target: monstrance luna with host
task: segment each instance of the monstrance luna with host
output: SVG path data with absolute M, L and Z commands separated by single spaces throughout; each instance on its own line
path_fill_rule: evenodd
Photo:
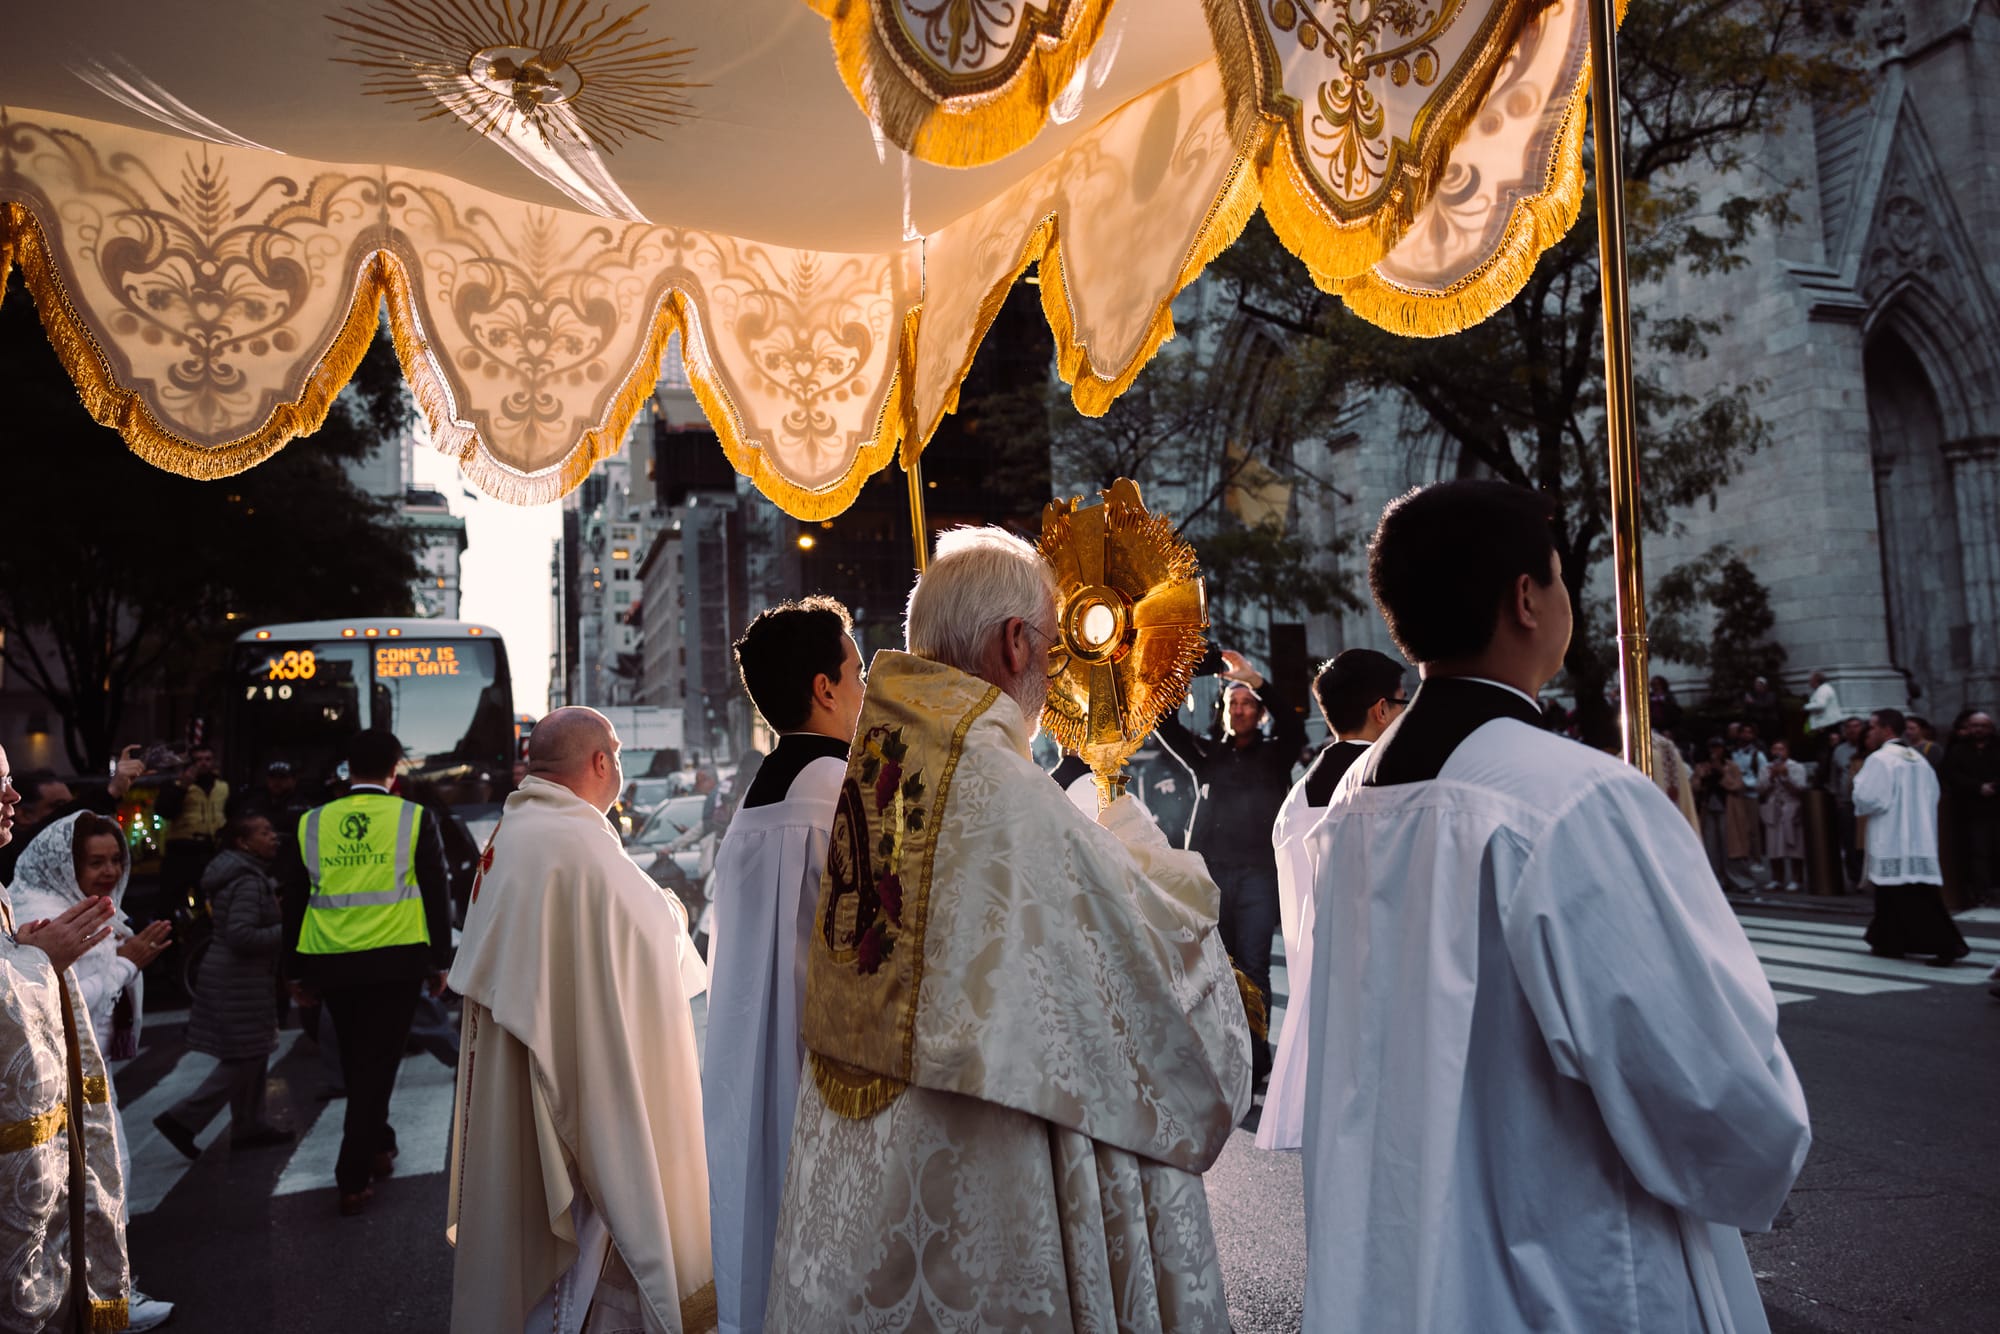
M 1206 646 L 1202 632 L 1207 628 L 1205 593 L 1195 553 L 1166 515 L 1148 511 L 1135 482 L 1121 477 L 1101 493 L 1101 503 L 1082 507 L 1082 497 L 1052 500 L 1043 510 L 1039 550 L 1054 572 L 1058 593 L 1058 627 L 1049 655 L 1050 687 L 1041 723 L 1064 749 L 1080 756 L 1095 772 L 1101 806 L 1107 806 L 1125 789 L 1124 765 L 1164 715 L 1179 707 Z

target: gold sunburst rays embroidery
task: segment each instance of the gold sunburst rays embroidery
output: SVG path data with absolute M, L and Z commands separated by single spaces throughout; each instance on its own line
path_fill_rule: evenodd
M 650 37 L 636 22 L 647 12 L 644 6 L 619 14 L 583 0 L 380 0 L 375 4 L 326 16 L 342 30 L 352 54 L 331 57 L 366 70 L 364 91 L 399 104 L 425 108 L 424 120 L 454 116 L 482 135 L 506 134 L 525 128 L 548 144 L 582 135 L 591 147 L 610 153 L 632 137 L 659 139 L 657 131 L 695 114 L 689 91 L 706 86 L 683 78 L 695 48 L 675 45 L 671 37 Z

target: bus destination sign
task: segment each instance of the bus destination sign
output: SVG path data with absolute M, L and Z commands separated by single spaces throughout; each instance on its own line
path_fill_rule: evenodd
M 457 676 L 461 672 L 456 648 L 448 645 L 382 645 L 374 650 L 375 676 L 379 679 L 388 678 Z

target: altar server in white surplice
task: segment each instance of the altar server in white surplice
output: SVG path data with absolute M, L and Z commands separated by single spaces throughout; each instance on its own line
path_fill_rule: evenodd
M 452 1334 L 692 1334 L 714 1326 L 697 1052 L 690 1003 L 706 979 L 682 909 L 627 856 L 605 813 L 623 789 L 618 740 L 610 722 L 592 709 L 569 707 L 545 715 L 529 737 L 528 774 L 509 797 L 482 859 L 449 983 L 465 1000 L 447 1209 L 447 1237 L 456 1247 Z
M 1175 850 L 1129 795 L 1091 821 L 1033 761 L 1028 748 L 1048 691 L 1047 652 L 1057 628 L 1053 576 L 1033 547 L 995 528 L 946 532 L 908 604 L 908 651 L 875 655 L 834 823 L 810 953 L 803 1035 L 808 1049 L 775 1244 L 768 1321 L 771 1330 L 1150 1331 L 1226 1334 L 1230 1322 L 1202 1179 L 1249 1103 L 1249 1037 L 1241 994 L 1215 928 L 1219 893 L 1199 856 Z
M 1309 1236 L 1306 1328 L 1318 1334 L 1561 1331 L 1589 1334 L 1768 1330 L 1739 1230 L 1768 1227 L 1804 1160 L 1810 1137 L 1802 1092 L 1777 1034 L 1777 1007 L 1754 953 L 1715 881 L 1696 834 L 1641 771 L 1543 730 L 1534 694 L 1563 667 L 1572 614 L 1546 504 L 1535 492 L 1496 482 L 1450 482 L 1409 494 L 1386 508 L 1370 549 L 1370 584 L 1395 640 L 1423 677 L 1410 707 L 1343 779 L 1313 837 L 1317 877 L 1310 1073 L 1304 1151 Z
M 1308 835 L 1321 819 L 1338 781 L 1409 703 L 1401 685 L 1406 665 L 1371 649 L 1349 649 L 1322 665 L 1314 678 L 1313 693 L 1332 736 L 1287 796 L 1272 830 L 1278 873 L 1281 930 L 1285 944 L 1286 1003 L 1276 1041 L 1276 1054 L 1255 1141 L 1259 1148 L 1271 1150 L 1300 1148 L 1307 1074 L 1313 907 L 1313 878 Z
M 710 962 L 711 983 L 702 1085 L 719 1329 L 725 1334 L 762 1330 L 772 1250 L 805 1052 L 799 1034 L 807 955 L 835 808 L 863 695 L 863 672 L 846 608 L 833 599 L 815 597 L 767 610 L 754 619 L 733 648 L 744 689 L 779 739 L 752 781 L 715 857 Z

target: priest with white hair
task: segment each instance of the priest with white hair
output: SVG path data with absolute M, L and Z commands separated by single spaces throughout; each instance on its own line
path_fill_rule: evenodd
M 1229 1320 L 1201 1174 L 1214 1161 L 1249 1102 L 1249 1036 L 1236 980 L 1216 932 L 1218 892 L 1198 856 L 1173 849 L 1137 801 L 1123 796 L 1093 822 L 1033 763 L 1028 750 L 1046 697 L 1057 606 L 1051 570 L 1027 542 L 992 528 L 947 532 L 908 602 L 905 651 L 875 656 L 834 821 L 809 955 L 803 1030 L 806 1060 L 777 1231 L 767 1327 L 819 1331 L 887 1328 L 1228 1330 Z
M 705 986 L 705 971 L 690 942 L 685 912 L 627 856 L 605 814 L 624 786 L 615 729 L 594 709 L 553 710 L 531 732 L 527 776 L 508 800 L 480 863 L 449 985 L 465 998 L 446 1233 L 457 1249 L 451 1327 L 455 1334 L 632 1332 L 669 1334 L 713 1328 L 715 1318 L 698 1062 L 689 998 Z

